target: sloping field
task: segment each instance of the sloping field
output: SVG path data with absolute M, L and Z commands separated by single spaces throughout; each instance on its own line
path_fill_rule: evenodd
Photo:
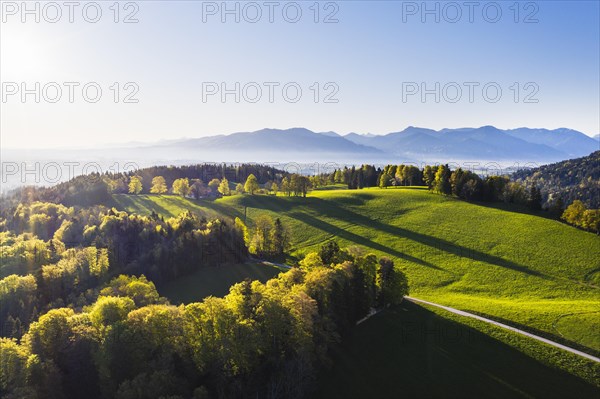
M 298 255 L 317 249 L 327 240 L 336 238 L 341 246 L 360 245 L 373 252 L 391 257 L 408 273 L 412 296 L 483 315 L 525 328 L 575 346 L 579 345 L 600 351 L 599 329 L 600 237 L 543 217 L 474 204 L 430 193 L 422 189 L 376 189 L 315 191 L 306 198 L 276 196 L 234 196 L 212 201 L 194 201 L 172 196 L 115 196 L 115 200 L 122 209 L 144 213 L 155 211 L 166 216 L 173 216 L 186 209 L 206 215 L 247 216 L 248 225 L 260 213 L 268 213 L 283 220 L 291 229 L 293 237 L 293 252 Z
M 317 398 L 329 399 L 374 398 L 502 398 L 597 398 L 600 390 L 579 378 L 543 364 L 535 360 L 542 351 L 544 356 L 557 356 L 563 362 L 577 368 L 577 373 L 588 380 L 597 381 L 598 367 L 582 360 L 578 356 L 547 348 L 543 344 L 496 327 L 455 317 L 443 310 L 421 306 L 408 302 L 381 312 L 355 328 L 351 335 L 335 353 L 332 370 L 321 376 Z

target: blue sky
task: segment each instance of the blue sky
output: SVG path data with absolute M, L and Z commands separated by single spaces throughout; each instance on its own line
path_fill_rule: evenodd
M 600 133 L 599 96 L 600 9 L 598 1 L 558 1 L 524 2 L 476 2 L 471 23 L 465 2 L 426 2 L 429 9 L 439 8 L 439 23 L 433 14 L 422 15 L 424 2 L 381 2 L 347 1 L 318 3 L 318 24 L 315 20 L 315 2 L 275 2 L 272 24 L 269 20 L 269 9 L 262 0 L 256 3 L 263 17 L 253 24 L 256 7 L 229 1 L 230 10 L 239 5 L 239 24 L 232 13 L 222 22 L 222 2 L 178 1 L 139 1 L 125 9 L 126 2 L 121 2 L 117 24 L 111 1 L 99 2 L 103 14 L 96 24 L 84 20 L 81 8 L 74 11 L 74 22 L 70 24 L 65 7 L 57 23 L 47 21 L 55 17 L 53 9 L 41 10 L 39 24 L 29 14 L 23 24 L 21 11 L 3 7 L 0 43 L 0 77 L 3 84 L 1 142 L 4 147 L 88 146 L 103 143 L 158 140 L 255 130 L 266 127 L 283 128 L 301 126 L 317 131 L 389 133 L 411 125 L 434 128 L 494 125 L 501 128 L 530 127 L 569 127 L 591 135 Z M 87 102 L 80 89 L 89 82 L 101 88 L 102 94 L 97 103 Z M 240 102 L 236 104 L 233 93 L 221 100 L 221 84 L 232 90 L 239 81 Z M 33 93 L 21 98 L 22 84 L 35 91 L 35 83 L 40 82 L 40 102 L 36 104 Z M 72 103 L 67 100 L 68 88 L 63 82 L 75 82 Z M 137 103 L 123 103 L 124 97 L 136 90 Z M 135 11 L 136 23 L 122 23 L 124 16 Z M 55 104 L 55 87 L 49 82 L 56 82 L 63 95 Z M 262 89 L 262 98 L 254 103 L 256 84 Z M 298 22 L 290 23 L 299 7 L 303 13 Z M 209 96 L 205 90 L 217 87 L 220 92 Z M 269 83 L 273 89 L 273 102 L 268 101 Z M 337 22 L 323 23 L 330 13 Z M 434 91 L 422 99 L 422 88 Z M 303 92 L 293 103 L 297 87 Z M 283 86 L 288 85 L 288 98 L 284 97 Z M 473 89 L 473 99 L 469 101 L 469 84 Z M 463 16 L 456 19 L 457 4 Z M 86 15 L 93 19 L 93 9 Z M 459 98 L 456 86 L 463 91 Z

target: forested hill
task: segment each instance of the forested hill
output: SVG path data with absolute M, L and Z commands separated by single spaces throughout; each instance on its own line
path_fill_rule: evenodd
M 123 173 L 110 173 L 100 174 L 94 173 L 87 175 L 78 176 L 66 182 L 50 187 L 23 187 L 13 191 L 2 199 L 3 208 L 7 209 L 16 206 L 20 203 L 30 203 L 36 201 L 57 203 L 69 206 L 77 205 L 81 206 L 104 205 L 110 205 L 112 193 L 128 193 L 131 178 L 136 176 L 141 184 L 139 193 L 144 194 L 150 193 L 152 185 L 152 179 L 157 176 L 163 176 L 165 186 L 170 187 L 176 179 L 188 179 L 193 188 L 197 188 L 200 192 L 204 190 L 211 180 L 225 178 L 231 181 L 244 182 L 251 173 L 257 178 L 258 183 L 263 184 L 270 180 L 280 179 L 288 174 L 271 166 L 258 164 L 240 164 L 206 163 L 186 166 L 156 166 Z
M 585 157 L 568 160 L 531 169 L 518 171 L 513 174 L 513 179 L 528 186 L 535 185 L 541 190 L 545 200 L 550 204 L 561 198 L 564 204 L 569 204 L 576 200 L 580 200 L 589 208 L 600 209 L 600 151 L 596 151 Z

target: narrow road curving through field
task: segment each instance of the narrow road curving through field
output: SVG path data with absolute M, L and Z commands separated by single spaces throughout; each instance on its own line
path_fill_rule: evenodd
M 453 308 L 413 297 L 406 296 L 403 298 L 415 303 L 421 303 L 440 308 L 452 313 L 479 320 L 511 331 L 528 337 L 580 356 L 596 362 L 600 363 L 600 358 L 594 356 L 589 354 L 542 337 L 514 327 L 480 316 Z M 286 269 L 291 269 L 291 266 L 281 263 L 277 263 L 264 260 L 257 260 L 264 264 L 272 266 L 277 266 Z M 356 323 L 357 325 L 365 321 L 379 312 L 370 312 L 367 316 Z
M 441 308 L 449 312 L 463 316 L 472 318 L 497 326 L 531 338 L 545 343 L 591 360 L 600 363 L 600 358 L 594 356 L 550 340 L 542 337 L 519 329 L 496 321 L 463 311 L 413 297 L 405 296 L 405 299 L 415 303 L 421 303 Z

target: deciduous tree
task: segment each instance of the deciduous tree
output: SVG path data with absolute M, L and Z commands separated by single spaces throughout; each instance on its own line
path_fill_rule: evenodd
M 243 194 L 244 192 L 244 185 L 240 184 L 242 183 L 238 183 L 237 182 L 235 191 L 239 194 Z
M 286 194 L 284 195 L 290 196 L 292 190 L 291 189 L 290 183 L 287 177 L 285 177 L 282 179 L 281 186 L 281 191 Z
M 160 176 L 155 176 L 152 180 L 152 186 L 150 190 L 151 193 L 156 194 L 162 194 L 167 193 L 168 189 L 164 177 Z
M 258 182 L 256 178 L 253 174 L 250 174 L 247 179 L 244 186 L 245 191 L 251 194 L 252 195 L 254 195 L 254 192 L 258 190 L 259 186 Z
M 137 176 L 133 176 L 130 180 L 128 188 L 129 188 L 129 193 L 137 195 L 138 194 L 142 191 L 143 187 L 141 178 Z
M 380 175 L 379 182 L 378 184 L 379 188 L 386 188 L 390 186 L 392 181 L 392 177 L 388 174 L 384 172 Z
M 434 190 L 438 193 L 446 195 L 451 195 L 451 189 L 450 176 L 451 174 L 448 165 L 439 165 L 435 174 L 434 186 Z
M 231 195 L 231 191 L 229 187 L 229 182 L 224 176 L 218 187 L 218 190 L 220 194 L 224 196 L 228 196 Z
M 190 188 L 189 181 L 187 178 L 179 178 L 181 179 L 177 179 L 173 182 L 172 189 L 174 194 L 184 197 L 188 196 L 190 192 Z
M 217 194 L 218 192 L 219 184 L 220 186 L 221 182 L 219 179 L 215 178 L 208 183 L 209 190 L 210 189 L 213 194 Z

